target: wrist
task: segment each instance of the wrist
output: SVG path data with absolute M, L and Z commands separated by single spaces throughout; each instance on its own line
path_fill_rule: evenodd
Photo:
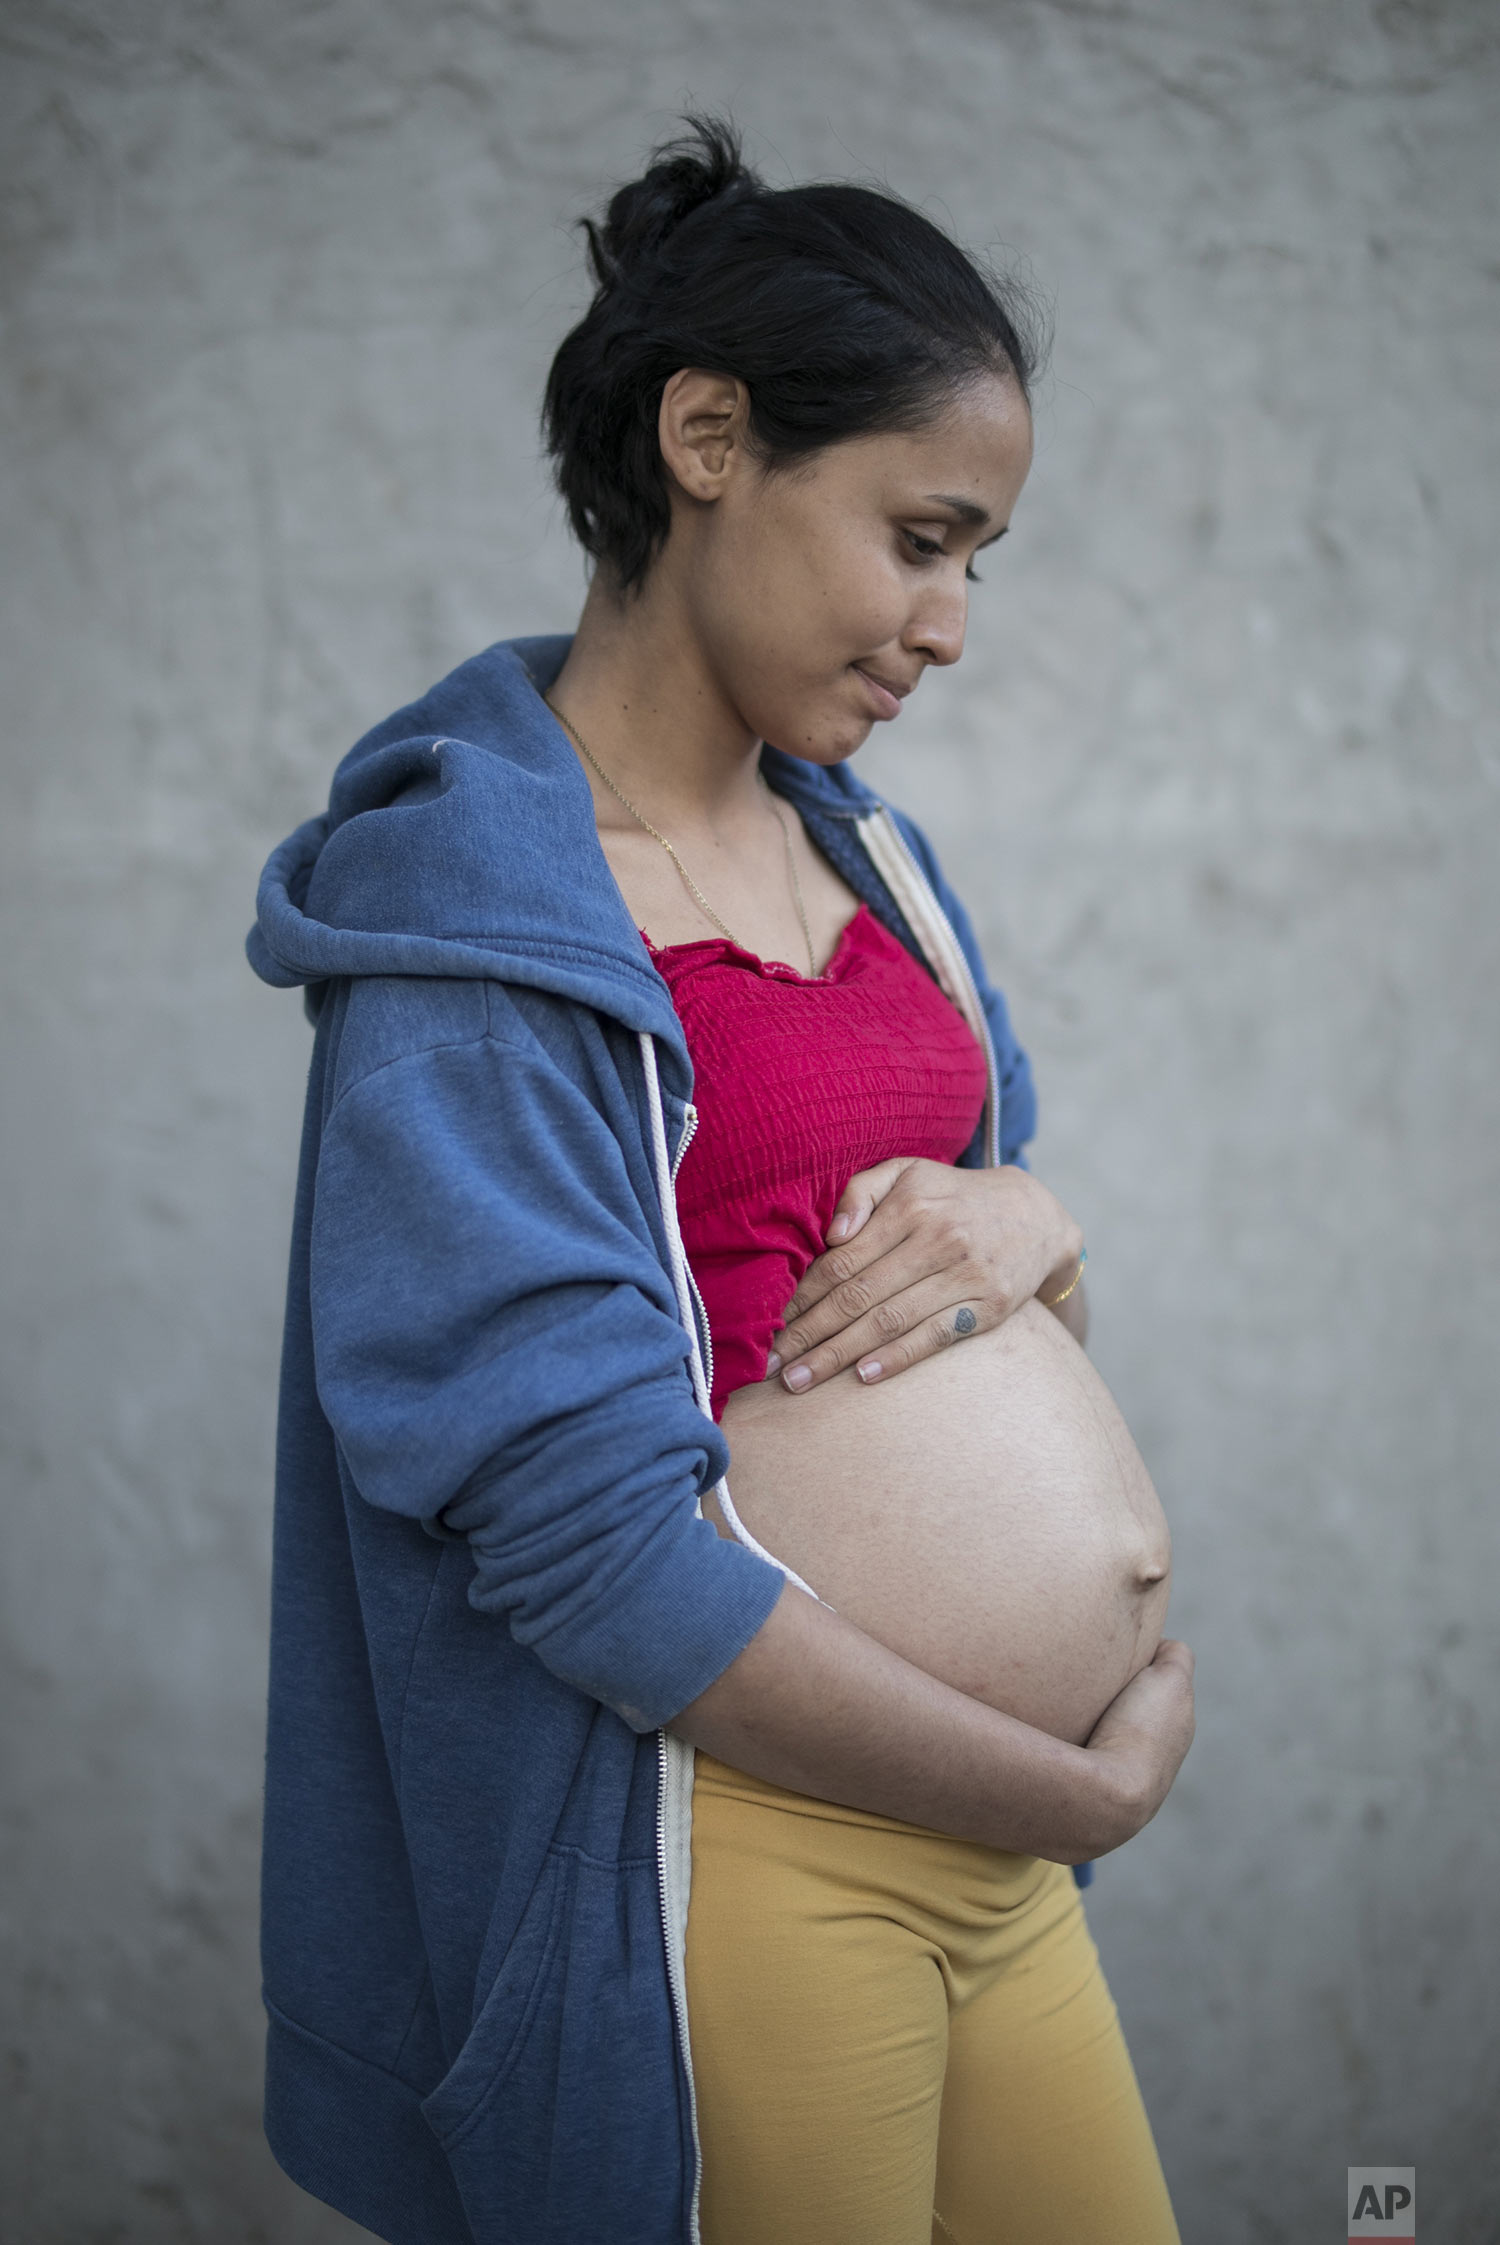
M 1044 1307 L 1051 1309 L 1059 1307 L 1079 1287 L 1087 1261 L 1087 1251 L 1080 1228 L 1075 1225 L 1071 1227 L 1072 1235 L 1063 1257 L 1052 1266 L 1038 1290 L 1038 1298 Z
M 1035 1291 L 1039 1297 L 1053 1297 L 1076 1278 L 1085 1255 L 1085 1237 L 1081 1226 L 1046 1184 L 1029 1170 L 1009 1166 L 997 1174 L 1016 1181 L 1032 1201 L 1031 1220 L 1041 1235 L 1042 1249 L 1049 1259 Z
M 1057 1863 L 1076 1864 L 1110 1851 L 1128 1836 L 1121 1778 L 1106 1756 L 1022 1723 L 1018 1718 L 987 1708 L 982 1710 L 997 1753 L 986 1774 L 977 1821 L 967 1834 L 1003 1851 L 1029 1853 Z
M 1048 1741 L 1056 1750 L 1034 1774 L 1041 1788 L 1032 1803 L 1031 1830 L 1019 1843 L 1016 1836 L 1014 1800 L 1009 1801 L 1002 1834 L 991 1844 L 1037 1854 L 1047 1860 L 1069 1865 L 1090 1861 L 1113 1851 L 1138 1828 L 1127 1778 L 1109 1756 L 1063 1741 Z
M 1135 1835 L 1149 1819 L 1155 1806 L 1138 1760 L 1104 1748 L 1081 1750 L 1090 1770 L 1080 1803 L 1080 1821 L 1087 1836 L 1085 1848 L 1074 1860 L 1092 1860 L 1114 1851 Z

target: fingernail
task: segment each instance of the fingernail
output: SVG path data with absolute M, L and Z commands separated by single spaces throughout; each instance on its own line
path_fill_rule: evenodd
M 843 1240 L 848 1229 L 849 1219 L 847 1215 L 842 1214 L 835 1217 L 831 1222 L 827 1236 L 831 1240 Z
M 869 1384 L 878 1381 L 882 1376 L 883 1368 L 879 1361 L 872 1361 L 858 1367 L 858 1376 L 862 1382 Z
M 810 1384 L 812 1376 L 807 1366 L 795 1365 L 784 1374 L 784 1383 L 787 1388 L 795 1391 L 806 1388 Z
M 768 1356 L 766 1366 L 766 1376 L 771 1377 L 781 1369 L 782 1359 L 774 1349 Z

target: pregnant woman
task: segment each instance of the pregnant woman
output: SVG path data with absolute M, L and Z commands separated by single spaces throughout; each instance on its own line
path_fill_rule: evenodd
M 925 837 L 848 769 L 870 730 L 963 647 L 974 556 L 1004 533 L 1030 466 L 1029 350 L 1006 294 L 925 218 L 870 189 L 764 187 L 723 125 L 698 119 L 588 228 L 597 293 L 552 365 L 544 421 L 571 523 L 596 565 L 575 634 L 495 645 L 362 739 L 336 772 L 328 811 L 297 830 L 267 865 L 250 956 L 268 982 L 304 987 L 316 1034 L 293 1240 L 279 1443 L 264 1883 L 268 2135 L 293 2177 L 395 2245 L 1169 2245 L 1177 2230 L 1070 1867 L 1127 1840 L 1159 1807 L 1191 1739 L 1191 1656 L 1164 1637 L 1166 1524 L 1129 1435 L 1085 1355 L 1080 1232 L 1022 1161 L 1033 1112 L 1027 1064 Z

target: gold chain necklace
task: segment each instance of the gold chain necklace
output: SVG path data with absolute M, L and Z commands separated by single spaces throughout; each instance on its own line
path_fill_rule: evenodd
M 636 820 L 667 852 L 687 888 L 704 913 L 727 939 L 745 949 L 703 896 L 670 841 L 642 814 L 600 764 L 575 727 L 547 696 L 543 696 L 546 706 L 566 729 L 600 778 Z M 789 831 L 763 773 L 757 772 L 757 778 L 767 795 L 783 836 L 795 903 L 807 950 L 810 977 L 817 977 L 815 955 Z

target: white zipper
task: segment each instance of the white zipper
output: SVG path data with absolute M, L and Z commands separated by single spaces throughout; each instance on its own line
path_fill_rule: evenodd
M 684 1958 L 687 1904 L 691 1872 L 690 1811 L 694 1750 L 662 1728 L 657 1732 L 659 1780 L 657 1826 L 658 1897 L 671 2010 L 688 2092 L 694 2172 L 689 2211 L 689 2245 L 701 2245 L 699 2210 L 702 2160 L 687 2013 Z M 669 1158 L 653 1036 L 643 1030 L 639 1038 L 647 1090 L 658 1195 L 680 1318 L 692 1342 L 690 1364 L 695 1396 L 706 1415 L 709 1404 L 691 1298 L 684 1281 L 688 1274 L 676 1211 L 675 1182 L 678 1167 L 698 1124 L 697 1108 L 687 1105 L 683 1133 L 674 1157 Z M 669 1856 L 669 1830 L 678 1860 Z
M 685 1258 L 686 1275 L 698 1316 L 700 1338 L 704 1356 L 704 1376 L 710 1395 L 713 1387 L 714 1365 L 711 1329 L 705 1305 L 690 1264 Z M 676 1181 L 683 1158 L 696 1133 L 700 1118 L 696 1106 L 690 1102 L 684 1109 L 684 1129 L 671 1164 L 670 1174 L 675 1196 Z
M 700 2208 L 702 2161 L 695 2082 L 688 2031 L 684 1962 L 687 1901 L 691 1875 L 691 1798 L 693 1778 L 693 1749 L 663 1729 L 657 1732 L 659 1780 L 657 1831 L 658 1894 L 671 2011 L 687 2085 L 694 2171 L 689 2210 L 689 2245 L 701 2245 Z M 687 1866 L 668 1864 L 668 1826 Z M 680 1909 L 674 1908 L 674 1897 L 682 1896 Z
M 689 2220 L 690 2245 L 701 2245 L 699 2218 L 701 2160 L 696 2095 L 688 2028 L 684 1958 L 687 1909 L 691 1878 L 691 1802 L 695 1750 L 662 1728 L 658 1732 L 659 1787 L 657 1829 L 658 1892 L 670 2001 L 687 2083 L 695 2169 Z M 650 1032 L 638 1033 L 647 1087 L 658 1194 L 681 1322 L 691 1342 L 690 1369 L 695 1397 L 705 1416 L 711 1416 L 711 1338 L 704 1312 L 702 1346 L 694 1311 L 704 1309 L 682 1243 L 675 1190 L 677 1172 L 700 1119 L 695 1105 L 685 1107 L 683 1132 L 674 1156 L 669 1159 L 654 1042 Z M 714 1492 L 726 1521 L 739 1541 L 770 1563 L 808 1596 L 817 1596 L 798 1574 L 762 1547 L 737 1518 L 726 1479 L 721 1477 Z
M 674 1187 L 683 1158 L 696 1132 L 699 1121 L 699 1114 L 695 1105 L 689 1101 L 684 1107 L 684 1126 L 677 1150 L 671 1161 L 669 1174 Z

